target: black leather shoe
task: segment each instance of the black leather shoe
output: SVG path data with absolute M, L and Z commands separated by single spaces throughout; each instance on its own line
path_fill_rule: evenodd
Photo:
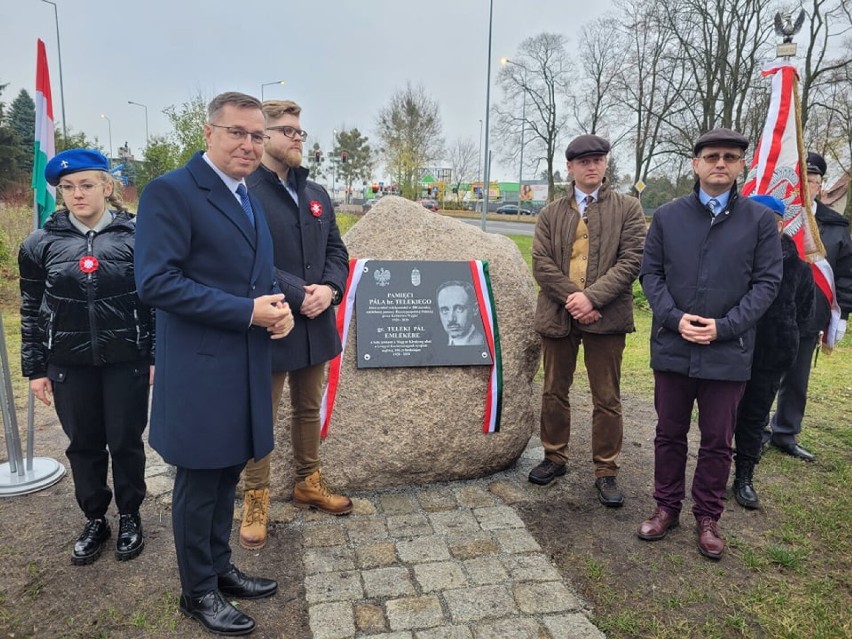
M 598 492 L 600 502 L 607 507 L 621 507 L 624 502 L 624 494 L 619 490 L 614 476 L 599 477 L 595 482 L 595 486 Z
M 278 586 L 276 581 L 260 577 L 249 577 L 235 567 L 230 572 L 218 576 L 218 588 L 224 595 L 240 599 L 258 599 L 268 597 L 276 593 Z
M 120 561 L 130 560 L 138 556 L 142 551 L 144 547 L 144 543 L 141 519 L 138 513 L 134 514 L 121 514 L 119 521 L 119 529 L 116 547 L 116 558 Z
M 182 613 L 198 621 L 207 631 L 217 635 L 230 636 L 236 636 L 249 634 L 255 629 L 255 623 L 253 619 L 240 611 L 227 601 L 218 590 L 213 590 L 200 597 L 191 597 L 181 593 L 179 607 Z
M 72 564 L 77 565 L 85 565 L 93 563 L 100 555 L 104 544 L 111 534 L 111 530 L 109 524 L 105 518 L 91 519 L 87 521 L 81 534 L 75 542 L 72 552 Z
M 540 485 L 546 485 L 553 481 L 558 476 L 564 475 L 566 471 L 564 464 L 558 464 L 546 458 L 530 471 L 528 478 L 530 482 Z
M 790 444 L 779 444 L 772 441 L 771 445 L 785 454 L 798 458 L 808 462 L 815 462 L 815 456 L 811 453 L 797 444 L 796 443 Z

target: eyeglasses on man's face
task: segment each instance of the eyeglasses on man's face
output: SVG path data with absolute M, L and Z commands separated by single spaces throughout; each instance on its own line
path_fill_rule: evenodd
M 735 164 L 743 159 L 742 155 L 734 153 L 712 153 L 701 156 L 702 160 L 709 165 L 714 165 L 718 163 L 721 158 L 726 164 Z
M 93 191 L 100 184 L 85 182 L 78 185 L 67 183 L 58 184 L 56 188 L 65 196 L 71 196 L 78 188 L 83 195 L 90 195 Z
M 294 140 L 298 138 L 303 141 L 308 138 L 308 134 L 306 131 L 290 126 L 274 126 L 272 127 L 267 127 L 267 131 L 276 131 L 280 132 L 286 137 Z
M 209 124 L 209 126 L 225 130 L 227 135 L 231 140 L 241 142 L 245 140 L 246 136 L 250 137 L 253 144 L 261 145 L 266 141 L 270 139 L 270 136 L 256 132 L 249 132 L 239 127 L 221 125 L 213 124 Z

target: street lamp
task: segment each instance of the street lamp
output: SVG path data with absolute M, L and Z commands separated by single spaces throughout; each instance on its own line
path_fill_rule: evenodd
M 477 181 L 481 181 L 482 177 L 482 146 L 483 124 L 483 120 L 479 119 L 480 126 L 479 145 L 478 169 L 477 174 Z
M 332 199 L 336 198 L 335 193 L 336 169 L 337 162 L 336 161 L 336 155 L 337 137 L 338 131 L 335 129 L 333 129 L 333 140 L 330 160 L 332 168 Z
M 511 64 L 520 68 L 523 70 L 522 89 L 523 89 L 522 96 L 523 94 L 520 142 L 519 184 L 518 189 L 518 213 L 520 215 L 523 164 L 524 142 L 524 137 L 526 121 L 525 116 L 527 85 L 527 67 L 522 64 L 513 61 L 506 57 L 502 57 L 500 63 L 504 65 Z
M 284 80 L 280 80 L 280 81 L 269 82 L 261 84 L 261 101 L 265 100 L 264 99 L 264 87 L 267 86 L 275 85 L 279 85 L 283 87 L 285 85 L 285 81 Z
M 490 180 L 490 164 L 488 161 L 489 154 L 488 150 L 489 134 L 490 112 L 490 79 L 492 47 L 493 4 L 493 0 L 489 1 L 489 24 L 488 41 L 487 64 L 486 91 L 486 103 L 485 126 L 485 161 L 483 187 L 483 192 L 484 200 L 481 219 L 481 227 L 482 231 L 486 231 L 486 221 Z
M 111 166 L 112 159 L 113 153 L 112 139 L 111 128 L 111 121 L 109 117 L 102 113 L 99 117 L 106 120 L 108 124 L 109 140 L 110 155 L 109 159 L 110 163 L 110 168 Z
M 145 112 L 146 141 L 146 148 L 150 143 L 148 123 L 148 109 L 146 105 L 132 101 L 128 100 L 128 104 L 139 106 L 143 108 Z
M 60 95 L 61 99 L 62 121 L 64 144 L 68 144 L 65 109 L 63 80 L 61 52 L 60 35 L 58 17 L 58 12 L 56 3 L 49 0 L 40 0 L 53 6 L 55 15 L 55 19 L 57 40 L 57 47 L 59 63 Z

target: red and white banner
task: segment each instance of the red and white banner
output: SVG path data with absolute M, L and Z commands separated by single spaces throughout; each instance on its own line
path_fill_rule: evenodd
M 801 128 L 800 105 L 798 93 L 798 75 L 795 67 L 785 62 L 776 62 L 763 71 L 764 77 L 771 76 L 771 95 L 767 120 L 754 155 L 749 176 L 742 190 L 744 195 L 763 194 L 774 196 L 785 203 L 784 230 L 795 242 L 802 258 L 811 263 L 816 284 L 831 306 L 831 320 L 824 333 L 823 344 L 831 349 L 845 334 L 845 324 L 840 317 L 840 309 L 836 299 L 833 273 L 827 261 L 807 192 L 807 181 L 802 179 L 805 174 L 805 156 Z

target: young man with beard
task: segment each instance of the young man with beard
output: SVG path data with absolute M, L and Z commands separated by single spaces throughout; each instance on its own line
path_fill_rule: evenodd
M 581 342 L 593 401 L 592 429 L 592 454 L 598 500 L 607 507 L 621 507 L 625 499 L 616 482 L 623 435 L 623 423 L 620 390 L 621 365 L 627 332 L 634 332 L 632 285 L 639 272 L 646 225 L 640 204 L 635 198 L 613 191 L 605 177 L 610 146 L 609 141 L 594 135 L 581 135 L 570 142 L 566 150 L 567 168 L 573 178 L 570 194 L 542 209 L 535 230 L 532 253 L 533 274 L 540 287 L 535 314 L 535 329 L 542 337 L 544 376 L 540 428 L 545 457 L 528 475 L 529 482 L 545 485 L 564 473 L 569 453 L 571 414 L 569 395 Z
M 321 473 L 319 456 L 320 436 L 320 408 L 325 364 L 342 351 L 332 307 L 340 303 L 348 275 L 348 252 L 340 236 L 332 204 L 326 190 L 308 178 L 308 170 L 301 166 L 303 144 L 308 135 L 300 126 L 300 107 L 292 101 L 264 101 L 263 106 L 268 139 L 265 145 L 261 166 L 246 179 L 251 192 L 262 204 L 271 230 L 276 274 L 279 285 L 294 313 L 295 325 L 290 336 L 274 344 L 272 370 L 272 408 L 276 414 L 286 380 L 289 384 L 292 417 L 290 427 L 297 482 L 292 493 L 296 506 L 315 508 L 334 515 L 347 515 L 352 509 L 351 499 L 331 492 Z M 239 544 L 248 549 L 260 549 L 266 544 L 269 501 L 270 457 L 249 461 L 244 472 L 244 504 Z
M 831 311 L 828 300 L 822 292 L 818 291 L 816 296 L 814 320 L 802 335 L 795 363 L 782 379 L 778 395 L 776 411 L 771 421 L 771 429 L 764 432 L 763 439 L 782 452 L 807 462 L 815 461 L 815 455 L 797 443 L 805 413 L 810 372 L 815 350 L 819 344 L 820 332 L 825 330 L 829 322 Z M 852 308 L 852 242 L 848 220 L 828 207 L 818 200 L 822 190 L 822 183 L 827 167 L 824 157 L 814 152 L 808 152 L 806 164 L 808 191 L 821 239 L 826 251 L 826 258 L 833 271 L 837 299 L 841 312 L 841 317 L 846 320 Z
M 732 441 L 738 405 L 750 375 L 756 324 L 777 295 L 782 273 L 781 246 L 772 210 L 738 194 L 736 182 L 744 167 L 748 140 L 739 133 L 722 127 L 702 134 L 695 143 L 692 164 L 697 180 L 693 192 L 660 207 L 654 214 L 646 240 L 640 279 L 653 313 L 650 347 L 655 383 L 655 406 L 658 417 L 655 440 L 654 490 L 655 512 L 639 526 L 638 535 L 642 540 L 658 541 L 677 525 L 684 495 L 689 430 L 696 401 L 701 442 L 692 487 L 693 512 L 697 524 L 699 552 L 709 558 L 720 559 L 725 546 L 716 525 L 724 509 L 725 492 L 732 459 Z

